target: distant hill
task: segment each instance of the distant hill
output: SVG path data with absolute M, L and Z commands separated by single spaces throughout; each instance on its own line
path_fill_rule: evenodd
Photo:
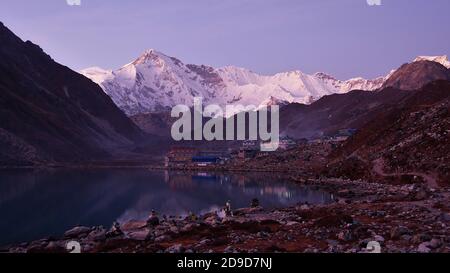
M 398 89 L 407 90 L 415 90 L 419 89 L 423 86 L 433 81 L 440 80 L 450 80 L 450 70 L 438 62 L 423 60 L 422 61 L 418 61 L 408 64 L 402 66 L 391 75 L 387 81 L 383 84 L 383 88 L 389 87 L 393 87 Z

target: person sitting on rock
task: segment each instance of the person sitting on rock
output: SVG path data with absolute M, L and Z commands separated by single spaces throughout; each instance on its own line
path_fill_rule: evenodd
M 146 223 L 149 228 L 153 228 L 159 225 L 160 223 L 160 221 L 158 217 L 156 212 L 153 209 L 151 213 L 151 214 Z
M 229 217 L 233 216 L 231 205 L 231 201 L 229 199 L 226 203 L 225 208 L 225 212 L 226 216 L 230 216 Z
M 196 214 L 192 212 L 189 212 L 189 217 L 190 221 L 193 221 L 194 222 L 198 220 L 198 218 Z
M 252 199 L 251 206 L 251 208 L 256 208 L 260 206 L 259 200 L 257 198 L 253 198 L 255 199 Z
M 109 232 L 106 233 L 106 236 L 110 238 L 111 237 L 115 237 L 120 236 L 124 234 L 120 227 L 120 225 L 117 221 L 113 223 L 112 227 Z

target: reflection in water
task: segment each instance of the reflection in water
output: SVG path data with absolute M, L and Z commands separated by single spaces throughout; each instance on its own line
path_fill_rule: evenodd
M 285 177 L 279 175 L 259 174 L 228 174 L 173 172 L 138 170 L 65 170 L 38 172 L 22 171 L 0 171 L 0 245 L 33 240 L 53 235 L 57 236 L 77 225 L 95 226 L 102 225 L 108 228 L 115 219 L 121 222 L 146 219 L 153 208 L 162 215 L 187 215 L 190 211 L 199 214 L 219 209 L 230 199 L 234 208 L 248 207 L 252 198 L 258 198 L 262 206 L 269 208 L 281 207 L 301 202 L 316 203 L 327 203 L 332 201 L 330 195 L 322 191 L 314 190 L 289 183 Z

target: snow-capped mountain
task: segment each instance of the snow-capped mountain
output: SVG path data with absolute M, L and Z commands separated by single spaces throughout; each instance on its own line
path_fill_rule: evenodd
M 81 73 L 100 85 L 103 89 L 123 111 L 129 115 L 167 110 L 178 104 L 192 105 L 193 97 L 203 97 L 204 103 L 209 104 L 213 103 L 221 105 L 230 104 L 238 104 L 259 106 L 274 102 L 299 103 L 309 104 L 324 96 L 337 93 L 345 93 L 356 89 L 369 91 L 379 89 L 391 74 L 371 80 L 358 78 L 342 81 L 324 73 L 317 73 L 313 75 L 306 74 L 300 71 L 293 71 L 271 75 L 260 75 L 247 69 L 231 66 L 220 68 L 214 68 L 209 66 L 186 64 L 179 60 L 151 49 L 144 52 L 139 58 L 117 70 L 105 70 L 97 67 L 85 69 Z M 438 60 L 445 61 L 445 56 Z
M 448 69 L 450 69 L 450 61 L 449 61 L 447 56 L 445 55 L 441 56 L 420 56 L 415 59 L 414 62 L 423 61 L 429 61 L 436 62 L 441 64 Z

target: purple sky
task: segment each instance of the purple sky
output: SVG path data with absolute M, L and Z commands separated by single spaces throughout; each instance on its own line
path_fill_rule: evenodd
M 133 60 L 147 48 L 153 48 L 188 63 L 205 64 L 214 66 L 237 65 L 265 74 L 297 69 L 310 73 L 321 71 L 332 74 L 341 79 L 358 76 L 371 77 L 380 76 L 419 55 L 450 55 L 450 0 L 382 0 L 382 6 L 369 6 L 364 0 L 83 0 L 80 7 L 67 6 L 66 0 L 0 0 L 0 20 L 23 39 L 28 39 L 38 44 L 56 60 L 76 70 L 96 65 L 105 68 L 117 68 Z

